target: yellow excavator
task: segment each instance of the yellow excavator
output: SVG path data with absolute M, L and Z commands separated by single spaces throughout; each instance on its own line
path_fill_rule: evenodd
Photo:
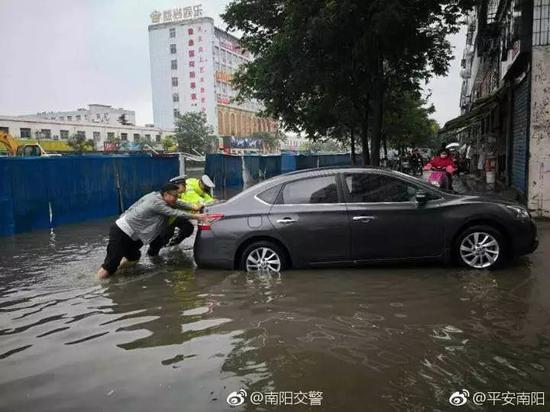
M 36 156 L 34 157 L 42 156 L 47 157 L 56 156 L 60 156 L 59 154 L 55 154 L 47 153 L 39 143 L 34 143 L 24 144 L 20 145 L 12 136 L 7 133 L 0 131 L 0 154 L 3 145 L 7 151 L 7 156 Z

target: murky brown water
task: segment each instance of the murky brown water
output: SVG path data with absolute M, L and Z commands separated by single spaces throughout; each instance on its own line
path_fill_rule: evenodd
M 233 409 L 225 402 L 229 393 L 243 388 L 249 393 L 322 391 L 321 406 L 294 406 L 296 410 L 378 411 L 393 410 L 450 410 L 450 393 L 466 388 L 471 392 L 545 392 L 550 384 L 550 223 L 540 224 L 542 244 L 536 253 L 499 272 L 475 272 L 435 265 L 416 267 L 384 267 L 342 270 L 293 271 L 279 275 L 254 276 L 236 272 L 194 270 L 190 252 L 170 248 L 154 263 L 146 257 L 136 269 L 101 284 L 93 276 L 104 255 L 110 220 L 60 227 L 54 233 L 40 232 L 0 240 L 0 410 L 157 411 L 281 410 L 263 401 L 255 408 L 248 398 L 244 405 Z M 550 403 L 550 390 L 546 391 L 546 404 Z M 470 401 L 464 408 L 475 409 Z

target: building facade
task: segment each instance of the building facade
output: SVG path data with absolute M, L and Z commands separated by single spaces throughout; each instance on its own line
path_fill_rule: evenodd
M 119 119 L 123 116 L 127 124 L 132 125 L 136 125 L 135 116 L 135 111 L 126 110 L 122 108 L 117 109 L 108 105 L 94 104 L 90 104 L 87 109 L 81 108 L 74 111 L 58 112 L 44 112 L 28 115 L 23 115 L 18 117 L 25 118 L 47 120 L 51 120 L 63 122 L 88 123 L 97 123 L 102 124 L 117 125 L 121 124 Z
M 490 171 L 495 173 L 497 181 L 516 190 L 519 197 L 535 215 L 550 216 L 550 0 L 482 0 L 468 15 L 466 44 L 463 55 L 461 75 L 463 82 L 460 99 L 461 115 L 445 124 L 440 133 L 443 139 L 471 145 L 475 154 L 473 164 L 480 174 Z
M 237 38 L 214 26 L 214 19 L 202 16 L 202 10 L 199 5 L 185 8 L 152 13 L 149 35 L 154 121 L 155 125 L 167 130 L 174 130 L 176 116 L 185 112 L 205 112 L 207 121 L 217 135 L 222 136 L 247 137 L 256 132 L 274 132 L 277 127 L 277 122 L 258 116 L 263 107 L 257 101 L 236 102 L 237 91 L 231 85 L 232 77 L 239 66 L 252 60 L 250 53 L 241 47 Z
M 71 136 L 81 136 L 88 140 L 93 140 L 95 151 L 109 150 L 109 143 L 116 139 L 120 140 L 120 143 L 126 143 L 129 148 L 135 147 L 138 142 L 149 141 L 154 148 L 162 148 L 161 140 L 166 134 L 159 128 L 153 127 L 91 123 L 71 121 L 47 120 L 36 118 L 24 118 L 16 116 L 6 116 L 0 115 L 0 131 L 8 133 L 14 138 L 21 139 L 67 141 Z

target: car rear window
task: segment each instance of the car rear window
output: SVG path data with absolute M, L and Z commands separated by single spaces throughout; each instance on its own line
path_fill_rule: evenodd
M 310 204 L 333 203 L 338 203 L 338 195 L 335 174 L 328 176 L 322 176 L 304 179 L 287 183 L 281 192 L 277 201 L 278 204 Z
M 274 204 L 277 198 L 277 196 L 279 192 L 282 185 L 279 184 L 258 194 L 257 197 L 261 200 L 269 204 Z

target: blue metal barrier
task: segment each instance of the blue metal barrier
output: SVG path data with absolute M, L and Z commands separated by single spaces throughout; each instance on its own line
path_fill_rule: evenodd
M 260 156 L 247 156 L 249 155 L 243 157 L 244 167 L 243 184 L 244 188 L 252 186 L 260 181 Z
M 10 235 L 26 231 L 49 228 L 62 224 L 115 215 L 126 209 L 140 197 L 149 192 L 157 189 L 172 177 L 178 174 L 179 167 L 177 158 L 154 158 L 147 155 L 86 155 L 81 156 L 38 158 L 0 158 L 0 235 Z
M 296 156 L 296 170 L 302 170 L 307 169 L 314 168 L 318 167 L 318 155 L 300 155 Z
M 281 155 L 274 155 L 272 156 L 260 156 L 260 174 L 263 179 L 267 179 L 281 174 Z
M 206 160 L 205 173 L 211 177 L 216 185 L 215 195 L 226 199 L 229 193 L 236 193 L 236 189 L 246 188 L 262 180 L 293 171 L 320 167 L 343 166 L 351 166 L 351 159 L 349 154 L 337 154 L 321 155 L 315 154 L 301 155 L 285 154 L 279 155 L 260 156 L 254 155 L 237 156 L 220 154 L 208 154 Z
M 281 172 L 282 174 L 294 171 L 296 170 L 296 155 L 292 154 L 282 154 L 281 157 Z
M 335 154 L 333 155 L 319 155 L 319 167 L 325 167 L 346 166 L 351 166 L 351 158 L 349 154 Z

